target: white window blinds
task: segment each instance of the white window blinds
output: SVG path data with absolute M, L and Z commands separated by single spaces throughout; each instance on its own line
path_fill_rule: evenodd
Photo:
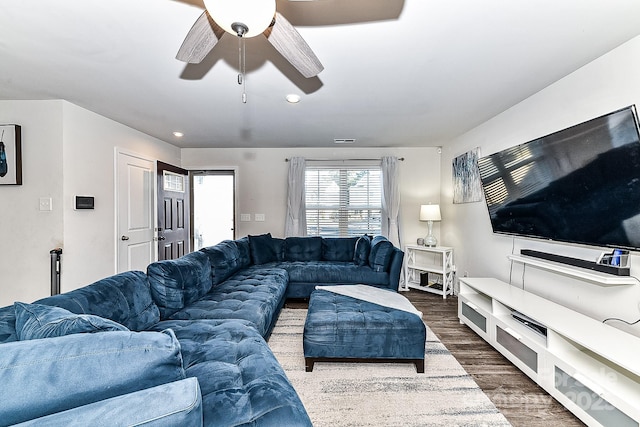
M 325 166 L 319 167 L 307 166 L 305 177 L 305 192 L 307 227 L 307 235 L 318 235 L 326 237 L 336 237 L 357 236 L 365 234 L 376 235 L 381 233 L 381 172 L 379 166 L 360 167 L 356 166 Z

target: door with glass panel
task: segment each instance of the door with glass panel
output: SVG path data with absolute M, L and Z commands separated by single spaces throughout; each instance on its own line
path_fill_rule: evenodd
M 235 170 L 207 170 L 205 171 L 192 171 L 192 202 L 193 246 L 194 250 L 214 245 L 224 240 L 231 240 L 235 238 Z
M 177 259 L 190 252 L 189 223 L 190 216 L 189 187 L 188 171 L 179 167 L 157 161 L 157 182 L 158 194 L 157 198 L 158 218 L 157 236 L 158 244 L 158 260 L 164 260 Z

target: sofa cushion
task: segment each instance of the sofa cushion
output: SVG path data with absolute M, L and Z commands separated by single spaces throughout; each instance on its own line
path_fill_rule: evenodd
M 0 366 L 2 370 L 2 403 L 0 407 L 0 418 L 3 424 L 12 424 L 62 411 L 185 378 L 179 342 L 171 330 L 163 332 L 132 332 L 120 331 L 90 334 L 76 334 L 46 339 L 5 343 L 0 352 Z
M 35 303 L 65 308 L 73 313 L 80 314 L 91 314 L 115 321 L 131 330 L 140 331 L 146 329 L 160 320 L 159 311 L 151 296 L 149 284 L 146 273 L 139 271 L 129 271 L 102 279 L 90 285 L 72 291 L 42 299 Z
M 368 265 L 369 254 L 371 246 L 371 239 L 367 234 L 358 238 L 355 244 L 354 252 L 354 256 L 353 260 L 355 264 L 359 266 L 363 266 Z
M 358 237 L 351 237 L 349 238 L 322 238 L 322 260 L 331 261 L 354 261 L 355 247 Z
M 319 261 L 312 261 L 308 262 L 284 262 L 277 265 L 288 272 L 290 283 L 342 284 L 388 285 L 389 281 L 389 274 L 386 272 L 376 272 L 371 268 L 367 266 L 358 266 L 351 262 Z
M 285 239 L 280 238 L 272 237 L 272 242 L 276 255 L 276 261 L 282 261 L 284 258 L 284 251 Z
M 207 295 L 172 315 L 170 319 L 176 320 L 219 319 L 239 319 L 249 321 L 262 336 L 268 335 L 284 302 L 284 297 L 289 279 L 287 272 L 280 268 L 271 268 L 259 264 L 240 271 L 224 282 L 213 288 Z
M 251 265 L 251 255 L 249 241 L 248 236 L 244 237 L 236 240 L 235 241 L 238 251 L 238 264 L 240 268 L 244 268 Z
M 271 234 L 267 233 L 268 234 L 256 235 L 248 235 L 250 248 L 252 263 L 258 265 L 278 261 L 277 254 L 273 242 Z
M 17 302 L 13 304 L 16 314 L 16 329 L 17 335 L 20 340 L 26 340 L 48 338 L 80 333 L 89 333 L 113 331 L 128 331 L 127 328 L 115 322 L 93 315 L 79 315 L 62 308 L 38 304 L 28 304 Z
M 0 343 L 10 342 L 17 341 L 18 339 L 15 328 L 15 310 L 13 306 L 9 306 L 0 308 Z
M 211 275 L 211 266 L 208 255 L 197 250 L 177 259 L 160 261 L 150 264 L 147 268 L 147 273 L 150 283 L 152 296 L 159 308 L 161 318 L 165 319 L 186 306 L 198 300 L 212 288 Z
M 372 239 L 368 262 L 369 266 L 376 272 L 381 272 L 388 271 L 394 248 L 393 244 L 384 236 L 376 236 Z
M 236 241 L 226 240 L 210 247 L 203 248 L 200 250 L 208 256 L 211 267 L 211 281 L 214 286 L 222 282 L 236 272 L 241 268 L 240 255 Z
M 311 424 L 303 405 L 280 365 L 264 340 L 250 322 L 240 320 L 218 319 L 206 320 L 169 320 L 160 322 L 155 328 L 172 328 L 181 343 L 186 376 L 198 378 L 201 386 L 205 424 L 213 426 L 310 426 Z
M 311 237 L 289 237 L 284 240 L 284 261 L 319 261 L 322 256 L 322 237 L 316 236 Z
M 189 378 L 182 380 L 176 381 L 104 400 L 25 422 L 16 425 L 16 427 L 73 426 L 109 427 L 114 426 L 134 426 L 155 427 L 182 426 L 197 427 L 203 425 L 201 392 L 196 378 Z

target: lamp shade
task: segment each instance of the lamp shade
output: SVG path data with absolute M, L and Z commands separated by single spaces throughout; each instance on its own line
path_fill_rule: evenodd
M 205 6 L 209 14 L 218 25 L 231 34 L 236 35 L 236 31 L 232 28 L 232 24 L 237 23 L 242 23 L 249 29 L 242 37 L 253 37 L 259 35 L 267 29 L 275 16 L 276 6 L 275 0 L 204 0 Z
M 440 207 L 436 204 L 434 205 L 430 204 L 428 205 L 421 205 L 420 211 L 420 215 L 419 220 L 422 221 L 440 221 L 441 219 Z

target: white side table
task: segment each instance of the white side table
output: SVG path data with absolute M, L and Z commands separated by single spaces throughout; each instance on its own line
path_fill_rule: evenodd
M 453 248 L 449 247 L 430 247 L 414 245 L 407 245 L 405 248 L 405 262 L 404 267 L 405 287 L 434 293 L 442 295 L 445 300 L 448 295 L 453 295 L 454 273 Z

